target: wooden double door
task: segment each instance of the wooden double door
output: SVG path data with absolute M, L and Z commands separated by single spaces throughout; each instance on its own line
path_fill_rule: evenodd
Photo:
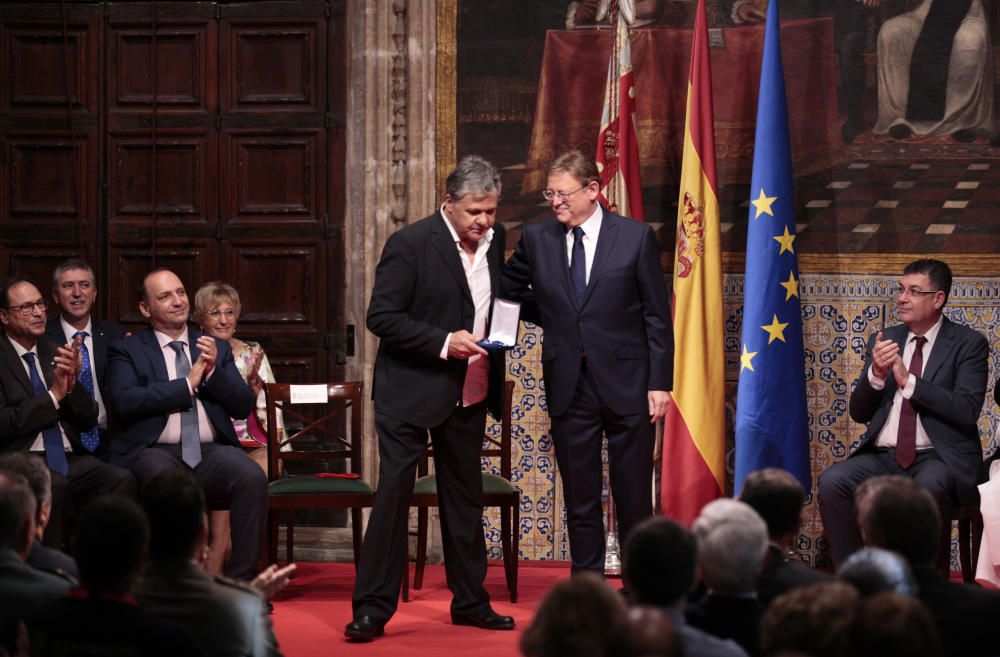
M 344 326 L 344 190 L 346 61 L 344 1 L 196 2 L 0 2 L 0 251 L 0 273 L 28 275 L 47 293 L 53 267 L 67 257 L 82 257 L 95 267 L 99 292 L 96 314 L 141 329 L 135 289 L 143 274 L 155 265 L 176 271 L 192 294 L 203 283 L 217 279 L 232 283 L 240 293 L 243 309 L 238 336 L 262 341 L 280 382 L 317 381 L 342 378 L 345 359 L 352 351 Z

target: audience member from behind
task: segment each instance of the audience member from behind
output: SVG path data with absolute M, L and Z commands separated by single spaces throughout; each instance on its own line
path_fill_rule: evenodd
M 750 656 L 759 655 L 758 628 L 762 608 L 756 594 L 756 587 L 767 549 L 768 539 L 766 524 L 750 506 L 737 500 L 725 498 L 715 500 L 706 505 L 691 526 L 698 542 L 700 563 L 703 579 L 708 591 L 706 596 L 687 610 L 687 619 L 690 624 L 718 637 L 734 639 Z
M 195 476 L 186 468 L 163 471 L 144 486 L 140 495 L 151 525 L 150 563 L 136 586 L 135 595 L 141 607 L 154 615 L 175 621 L 190 630 L 206 654 L 215 657 L 272 657 L 281 655 L 267 611 L 267 602 L 259 591 L 248 585 L 228 579 L 210 576 L 198 565 L 207 546 L 208 524 L 204 495 Z
M 62 597 L 71 586 L 70 582 L 57 576 L 30 568 L 24 561 L 31 547 L 34 536 L 35 499 L 25 478 L 15 473 L 0 472 L 0 649 L 6 649 L 13 654 L 18 622 L 44 604 Z
M 76 583 L 79 578 L 77 567 L 74 559 L 62 551 L 42 545 L 41 540 L 50 517 L 51 509 L 51 476 L 48 468 L 40 456 L 23 452 L 0 453 L 0 471 L 14 472 L 25 478 L 35 498 L 36 505 L 35 522 L 35 534 L 31 549 L 26 560 L 27 564 L 33 568 L 52 573 Z
M 637 604 L 656 606 L 671 619 L 681 640 L 685 657 L 745 657 L 746 651 L 731 640 L 718 638 L 686 623 L 684 613 L 687 597 L 695 582 L 698 556 L 698 547 L 694 535 L 678 523 L 663 517 L 652 517 L 641 523 L 634 529 L 625 546 L 623 566 L 623 579 L 630 596 Z
M 852 629 L 853 643 L 852 657 L 939 657 L 943 654 L 942 643 L 930 614 L 923 604 L 914 598 L 890 592 L 883 592 L 870 597 L 862 602 L 855 624 Z
M 794 541 L 799 536 L 802 508 L 806 500 L 805 492 L 801 484 L 791 473 L 779 468 L 769 468 L 750 473 L 746 478 L 739 499 L 753 508 L 767 524 L 769 543 L 763 568 L 758 581 L 757 591 L 761 605 L 765 607 L 776 597 L 793 588 L 829 581 L 833 578 L 829 574 L 809 568 L 799 559 L 787 557 Z
M 644 606 L 633 606 L 628 610 L 617 649 L 610 657 L 687 657 L 688 653 L 684 651 L 682 639 L 670 617 L 656 607 Z
M 994 624 L 1000 616 L 1000 593 L 971 585 L 951 582 L 934 567 L 941 535 L 941 523 L 934 497 L 916 481 L 908 477 L 890 475 L 875 478 L 867 493 L 858 503 L 861 530 L 871 545 L 895 551 L 908 560 L 917 584 L 917 597 L 927 608 L 934 619 L 941 637 L 945 637 L 944 654 L 949 657 L 977 657 L 997 654 Z
M 852 637 L 851 628 L 858 614 L 859 595 L 852 586 L 839 582 L 829 582 L 794 589 L 776 598 L 764 614 L 760 625 L 761 653 L 766 657 L 788 652 L 801 652 L 812 657 L 851 657 Z
M 908 563 L 902 556 L 890 551 L 875 547 L 866 547 L 852 554 L 838 570 L 836 578 L 854 586 L 863 598 L 867 598 L 878 593 L 893 592 L 901 595 L 912 596 L 916 595 L 917 587 Z
M 69 595 L 46 605 L 27 621 L 33 657 L 128 657 L 202 655 L 201 651 L 188 631 L 171 622 L 153 617 L 138 607 L 130 593 L 146 559 L 149 540 L 149 527 L 141 508 L 130 498 L 106 496 L 90 502 L 81 514 L 75 541 L 75 552 L 81 576 L 81 588 L 72 590 Z
M 531 624 L 521 637 L 520 647 L 524 657 L 605 657 L 617 649 L 627 623 L 625 606 L 621 596 L 611 589 L 602 577 L 592 573 L 584 572 L 568 580 L 561 581 L 552 587 L 542 600 Z

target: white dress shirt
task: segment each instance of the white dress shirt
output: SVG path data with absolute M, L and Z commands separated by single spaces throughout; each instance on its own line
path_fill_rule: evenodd
M 24 349 L 19 343 L 7 336 L 5 336 L 14 348 L 25 372 L 30 382 L 31 376 L 28 364 L 23 357 L 29 350 Z M 34 441 L 28 451 L 35 452 L 45 452 L 42 432 L 39 431 Z M 35 357 L 35 362 L 38 375 L 42 381 L 45 386 L 45 379 L 42 369 L 43 365 L 40 361 L 36 344 L 30 351 Z M 60 422 L 55 423 L 59 427 L 65 451 L 72 452 L 72 447 Z M 48 394 L 56 409 L 60 409 L 60 404 L 49 389 Z
M 93 331 L 92 322 L 89 317 L 87 323 L 83 330 L 86 334 L 84 341 L 87 351 L 94 388 L 94 398 L 97 403 L 99 408 L 98 425 L 100 429 L 107 429 L 107 413 L 98 382 L 94 358 L 95 350 L 93 338 Z M 78 330 L 65 321 L 64 317 L 60 317 L 60 324 L 67 343 L 71 343 Z
M 177 409 L 169 414 L 166 425 L 158 440 L 159 443 L 168 444 L 179 444 L 181 439 L 181 409 Z M 208 418 L 203 405 L 191 389 L 190 383 L 186 381 L 189 392 L 192 396 L 197 408 L 199 424 L 200 443 L 214 442 L 215 430 Z M 176 353 L 170 344 L 174 339 L 158 331 L 154 331 L 164 358 L 169 381 L 178 378 L 175 365 Z M 194 361 L 191 357 L 188 331 L 185 327 L 184 333 L 175 340 L 184 343 L 184 351 L 193 366 Z
M 603 219 L 603 211 L 599 204 L 595 211 L 580 227 L 584 233 L 582 240 L 585 254 L 585 280 L 589 285 L 589 280 L 596 251 L 597 243 Z M 572 230 L 567 230 L 566 235 L 567 257 L 567 263 L 572 263 L 572 254 L 574 239 Z
M 895 447 L 897 443 L 897 435 L 902 403 L 903 399 L 910 399 L 914 393 L 916 382 L 916 377 L 909 373 L 906 385 L 901 388 L 897 387 L 889 415 L 879 434 L 875 443 L 877 447 Z M 943 321 L 943 316 L 938 319 L 936 324 L 923 335 L 927 340 L 922 349 L 923 367 L 925 369 Z M 916 422 L 916 440 L 915 445 L 918 450 L 931 448 L 933 445 L 922 424 L 921 417 L 917 413 Z M 903 364 L 908 369 L 916 348 L 915 333 L 909 331 L 903 353 Z M 876 376 L 871 366 L 868 372 L 869 381 L 874 389 L 881 390 L 885 387 L 885 379 Z M 886 376 L 892 376 L 891 368 Z
M 472 335 L 478 339 L 486 338 L 492 289 L 487 255 L 495 232 L 490 228 L 479 242 L 475 253 L 471 260 L 461 245 L 460 238 L 448 219 L 442 203 L 440 213 L 454 241 L 465 272 L 475 309 Z M 463 390 L 462 406 L 469 406 L 482 401 L 487 396 L 489 364 L 488 358 L 476 354 L 467 360 L 467 369 Z M 447 361 L 450 341 L 452 333 L 448 333 L 439 357 Z

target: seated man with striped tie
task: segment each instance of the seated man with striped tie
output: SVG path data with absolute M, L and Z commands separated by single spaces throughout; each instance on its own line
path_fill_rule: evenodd
M 96 425 L 81 433 L 80 440 L 87 449 L 103 460 L 107 461 L 109 444 L 105 381 L 108 347 L 111 343 L 124 338 L 126 334 L 125 329 L 120 324 L 93 318 L 92 312 L 97 296 L 97 291 L 94 273 L 89 264 L 79 259 L 69 259 L 58 265 L 52 275 L 52 297 L 58 308 L 58 313 L 53 312 L 46 325 L 45 336 L 57 344 L 71 343 L 78 334 L 83 341 L 80 347 L 82 358 L 81 370 L 78 376 L 78 385 L 82 386 L 98 404 L 99 413 Z
M 986 393 L 989 348 L 985 337 L 971 328 L 952 322 L 942 314 L 951 289 L 952 275 L 947 263 L 923 258 L 906 266 L 898 288 L 897 309 L 901 323 L 878 332 L 869 343 L 864 367 L 850 397 L 849 412 L 854 421 L 867 423 L 867 429 L 853 453 L 844 461 L 834 464 L 822 474 L 819 483 L 820 512 L 837 566 L 862 544 L 855 507 L 854 491 L 863 481 L 878 475 L 902 475 L 912 478 L 932 494 L 946 523 L 954 504 L 978 504 L 977 486 L 982 470 L 982 453 L 977 423 Z
M 140 488 L 164 470 L 181 467 L 191 468 L 204 489 L 210 509 L 231 509 L 232 555 L 223 572 L 231 578 L 249 580 L 255 576 L 267 496 L 267 477 L 240 447 L 230 418 L 245 419 L 254 408 L 255 397 L 236 368 L 229 342 L 205 335 L 188 327 L 190 307 L 185 287 L 176 274 L 163 268 L 148 273 L 138 287 L 139 310 L 150 322 L 151 328 L 110 345 L 107 378 L 108 400 L 118 422 L 110 446 L 112 463 L 132 469 Z
M 82 434 L 97 423 L 98 406 L 77 379 L 82 366 L 79 340 L 57 346 L 42 338 L 46 324 L 46 302 L 36 286 L 24 278 L 12 278 L 0 287 L 0 319 L 5 334 L 0 340 L 0 451 L 30 451 L 43 454 L 52 475 L 52 515 L 44 537 L 44 545 L 61 549 L 66 541 L 67 522 L 72 507 L 81 508 L 90 499 L 101 493 L 112 492 L 135 496 L 136 484 L 131 472 L 96 459 L 81 440 Z

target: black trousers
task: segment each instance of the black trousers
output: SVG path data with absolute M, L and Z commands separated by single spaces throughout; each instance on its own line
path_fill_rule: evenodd
M 251 580 L 258 572 L 264 518 L 267 508 L 267 479 L 262 469 L 239 447 L 217 443 L 202 443 L 202 460 L 193 471 L 203 488 L 209 509 L 231 509 L 232 554 L 224 567 L 224 574 L 232 579 Z M 132 467 L 140 488 L 164 470 L 189 467 L 183 463 L 180 444 L 155 444 L 142 450 L 136 458 Z
M 136 481 L 131 472 L 123 468 L 111 465 L 93 456 L 71 454 L 67 453 L 68 471 L 66 476 L 50 470 L 52 482 L 52 504 L 49 522 L 43 537 L 43 545 L 57 549 L 65 549 L 68 542 L 72 518 L 92 499 L 102 494 L 121 494 L 134 498 L 136 494 Z M 41 458 L 45 458 L 44 453 L 37 453 Z
M 603 574 L 605 554 L 605 539 L 602 506 L 602 434 L 607 436 L 611 490 L 614 498 L 620 545 L 624 545 L 633 528 L 652 514 L 652 486 L 654 429 L 648 414 L 621 416 L 615 414 L 605 405 L 597 390 L 591 373 L 584 362 L 573 399 L 564 415 L 552 418 L 551 430 L 559 472 L 562 480 L 566 508 L 573 573 L 588 570 Z
M 489 607 L 489 597 L 483 585 L 486 573 L 486 553 L 482 522 L 483 498 L 480 456 L 485 425 L 486 404 L 482 403 L 467 407 L 457 407 L 445 422 L 429 430 L 376 412 L 375 421 L 379 436 L 380 472 L 376 496 L 364 540 L 353 596 L 354 616 L 370 615 L 382 626 L 395 612 L 403 578 L 406 574 L 405 560 L 409 512 L 418 460 L 427 444 L 428 431 L 433 445 L 446 576 L 453 597 L 451 608 L 454 612 L 472 613 Z
M 878 475 L 900 475 L 913 478 L 931 493 L 938 505 L 942 519 L 950 518 L 954 488 L 954 477 L 934 449 L 918 450 L 915 462 L 905 470 L 896 463 L 895 448 L 878 448 L 861 452 L 831 466 L 819 478 L 819 505 L 824 528 L 831 545 L 834 563 L 837 567 L 863 545 L 854 498 L 855 489 L 864 481 Z

